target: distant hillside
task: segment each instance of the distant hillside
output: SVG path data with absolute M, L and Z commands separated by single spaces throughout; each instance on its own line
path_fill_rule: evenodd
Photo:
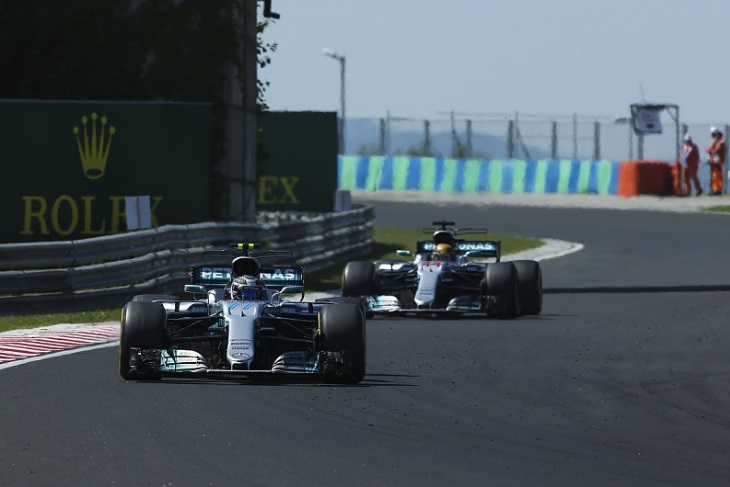
M 380 126 L 378 119 L 347 119 L 346 130 L 345 153 L 351 155 L 359 154 L 374 155 L 380 154 L 381 141 Z M 390 137 L 390 154 L 405 154 L 411 151 L 418 151 L 424 147 L 424 131 L 422 123 L 415 122 L 403 123 L 396 122 L 391 124 Z M 472 137 L 472 156 L 479 158 L 494 158 L 501 159 L 508 158 L 506 137 L 473 132 Z M 451 157 L 453 149 L 453 139 L 449 128 L 442 123 L 435 128 L 431 127 L 431 151 L 435 156 L 444 157 Z M 531 159 L 541 159 L 549 157 L 549 152 L 533 146 L 526 146 Z M 457 134 L 461 144 L 466 144 L 466 134 L 463 129 Z M 520 146 L 515 146 L 515 157 L 526 158 Z

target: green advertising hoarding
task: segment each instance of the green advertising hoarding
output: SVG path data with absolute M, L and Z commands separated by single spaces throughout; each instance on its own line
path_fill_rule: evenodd
M 261 118 L 262 142 L 261 152 L 264 156 L 257 168 L 257 209 L 261 211 L 295 211 L 328 212 L 333 210 L 335 192 L 337 188 L 337 159 L 338 153 L 337 114 L 333 112 L 265 112 Z
M 0 101 L 0 143 L 2 147 L 3 186 L 0 242 L 27 242 L 77 239 L 126 232 L 125 196 L 150 196 L 152 226 L 195 223 L 209 220 L 211 107 L 208 103 Z

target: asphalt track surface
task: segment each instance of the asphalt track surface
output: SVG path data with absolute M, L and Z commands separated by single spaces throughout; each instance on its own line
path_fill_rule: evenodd
M 378 225 L 422 227 L 435 219 L 452 218 L 461 226 L 487 226 L 491 231 L 582 242 L 586 248 L 572 255 L 542 262 L 546 294 L 542 315 L 512 321 L 409 319 L 373 319 L 368 322 L 368 374 L 359 386 L 336 387 L 307 384 L 262 384 L 194 381 L 124 382 L 116 372 L 116 348 L 99 349 L 0 370 L 0 486 L 112 485 L 191 486 L 214 485 L 314 485 L 667 486 L 727 485 L 730 481 L 730 316 L 729 216 L 693 213 L 516 206 L 374 202 Z

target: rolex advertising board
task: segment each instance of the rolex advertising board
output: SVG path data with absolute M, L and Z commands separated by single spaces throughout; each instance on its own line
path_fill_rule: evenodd
M 151 226 L 195 223 L 209 220 L 209 190 L 211 122 L 211 105 L 206 103 L 0 101 L 0 140 L 4 162 L 0 242 L 29 242 L 78 239 L 127 231 L 126 202 L 138 197 L 148 203 L 147 212 Z
M 337 114 L 333 112 L 265 112 L 261 118 L 260 125 L 262 131 L 261 152 L 264 158 L 257 167 L 257 209 L 264 211 L 295 211 L 328 212 L 333 210 L 335 192 L 337 188 Z

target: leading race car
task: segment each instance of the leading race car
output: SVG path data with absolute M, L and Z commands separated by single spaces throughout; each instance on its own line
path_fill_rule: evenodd
M 453 316 L 476 313 L 503 319 L 512 319 L 522 315 L 540 315 L 542 308 L 542 273 L 539 263 L 533 260 L 501 261 L 501 242 L 494 240 L 467 240 L 460 237 L 469 234 L 486 234 L 486 229 L 455 229 L 455 222 L 436 221 L 433 228 L 423 230 L 433 234 L 432 239 L 417 242 L 415 253 L 400 249 L 397 255 L 414 257 L 411 261 L 404 260 L 360 261 L 349 262 L 342 272 L 341 296 L 365 298 L 367 316 L 379 314 L 425 314 Z
M 119 372 L 123 379 L 159 379 L 166 376 L 189 377 L 309 378 L 334 383 L 358 383 L 364 378 L 366 362 L 365 315 L 361 299 L 335 298 L 304 302 L 304 272 L 302 266 L 284 265 L 261 265 L 268 259 L 292 255 L 288 252 L 264 251 L 256 244 L 236 244 L 234 249 L 224 249 L 215 255 L 236 254 L 229 265 L 209 265 L 193 267 L 191 283 L 183 287 L 193 297 L 179 300 L 175 295 L 137 295 L 123 307 L 119 351 Z M 291 295 L 299 299 L 287 300 Z

